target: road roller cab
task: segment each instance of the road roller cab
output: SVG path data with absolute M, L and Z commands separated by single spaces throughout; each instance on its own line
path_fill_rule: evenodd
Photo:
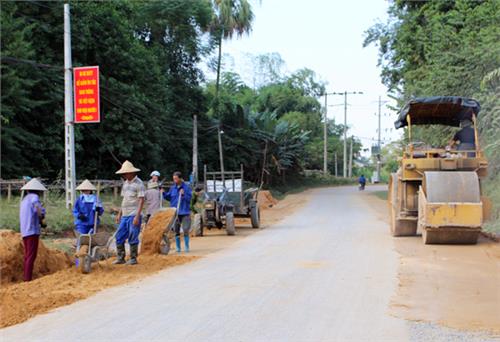
M 479 145 L 476 121 L 480 106 L 476 100 L 455 96 L 418 98 L 411 101 L 401 110 L 398 119 L 395 123 L 396 128 L 408 127 L 409 142 L 404 150 L 397 173 L 392 173 L 389 182 L 389 204 L 391 219 L 391 232 L 393 236 L 405 236 L 416 235 L 419 230 L 425 243 L 453 243 L 472 244 L 476 243 L 483 221 L 484 199 L 481 195 L 481 179 L 487 175 L 487 162 Z M 434 147 L 412 141 L 412 125 L 427 125 L 436 124 L 459 127 L 466 119 L 473 123 L 475 147 L 469 150 Z

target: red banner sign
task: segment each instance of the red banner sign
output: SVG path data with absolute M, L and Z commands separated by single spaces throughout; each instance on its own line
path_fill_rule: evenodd
M 96 123 L 100 122 L 99 79 L 99 66 L 92 66 L 90 67 L 81 67 L 73 68 L 74 95 L 75 119 L 75 123 Z

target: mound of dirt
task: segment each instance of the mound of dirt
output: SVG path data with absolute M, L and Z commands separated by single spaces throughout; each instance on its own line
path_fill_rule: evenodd
M 0 318 L 0 328 L 20 323 L 34 316 L 88 297 L 104 289 L 142 279 L 147 276 L 167 268 L 180 265 L 197 260 L 200 257 L 192 256 L 167 256 L 161 255 L 143 256 L 139 255 L 139 264 L 132 267 L 121 265 L 114 265 L 108 260 L 92 264 L 92 270 L 90 274 L 82 274 L 74 267 L 68 268 L 47 276 L 32 281 L 2 286 L 0 292 L 1 313 Z
M 151 217 L 146 226 L 142 235 L 141 250 L 141 254 L 148 255 L 158 254 L 160 251 L 160 246 L 162 239 L 163 234 L 175 216 L 176 208 L 167 208 L 161 210 L 157 212 Z
M 23 267 L 24 249 L 21 234 L 10 230 L 0 230 L 0 284 L 5 284 L 23 281 Z M 51 250 L 46 247 L 42 241 L 39 242 L 38 252 L 34 267 L 34 278 L 53 273 L 60 270 L 67 268 L 71 265 L 71 261 L 70 257 L 61 251 Z
M 270 191 L 266 190 L 260 190 L 258 194 L 258 199 L 259 207 L 262 211 L 262 209 L 267 209 L 272 207 L 278 203 L 278 200 L 273 197 Z

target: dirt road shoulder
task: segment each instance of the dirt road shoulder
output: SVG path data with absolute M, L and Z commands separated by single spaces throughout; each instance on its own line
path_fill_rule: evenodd
M 388 225 L 386 236 L 393 239 L 395 250 L 400 254 L 400 264 L 398 272 L 399 283 L 396 292 L 391 301 L 390 313 L 398 317 L 410 320 L 433 322 L 449 327 L 464 330 L 483 330 L 500 335 L 500 244 L 486 238 L 481 238 L 477 245 L 424 245 L 420 236 L 391 238 Z M 386 202 L 367 192 L 366 198 L 380 214 L 380 218 L 388 222 Z

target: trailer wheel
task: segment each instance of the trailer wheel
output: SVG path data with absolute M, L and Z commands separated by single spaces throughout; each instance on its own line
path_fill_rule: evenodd
M 235 229 L 234 214 L 231 212 L 227 212 L 226 215 L 226 227 L 227 235 L 235 235 Z
M 251 223 L 253 228 L 259 228 L 260 226 L 260 211 L 257 203 L 256 205 L 251 208 Z
M 89 255 L 84 255 L 79 257 L 79 268 L 81 273 L 86 274 L 90 273 L 91 271 L 91 259 Z
M 202 219 L 201 214 L 198 213 L 194 215 L 193 225 L 193 229 L 195 234 L 195 236 L 203 236 L 203 223 Z

